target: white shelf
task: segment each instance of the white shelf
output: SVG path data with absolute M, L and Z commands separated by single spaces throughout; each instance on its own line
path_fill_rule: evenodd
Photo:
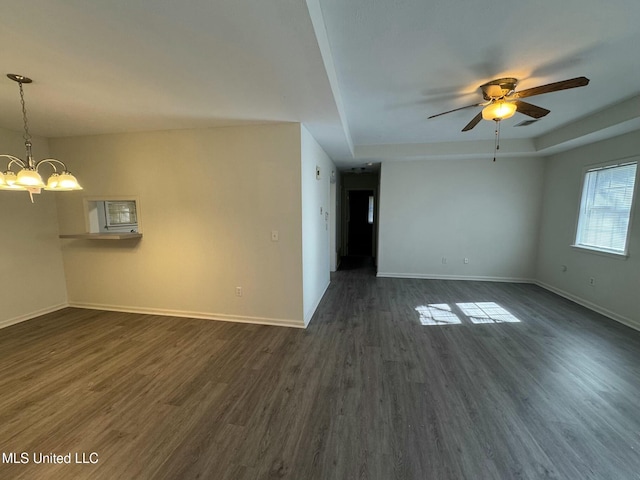
M 84 233 L 82 234 L 67 234 L 59 235 L 59 238 L 64 239 L 80 239 L 103 240 L 120 240 L 141 238 L 143 234 L 139 233 Z

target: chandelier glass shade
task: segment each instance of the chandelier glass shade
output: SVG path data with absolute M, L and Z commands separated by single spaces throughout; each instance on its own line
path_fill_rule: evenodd
M 46 158 L 37 162 L 33 161 L 31 137 L 29 132 L 26 108 L 24 100 L 23 84 L 31 84 L 32 80 L 21 75 L 9 74 L 6 76 L 17 82 L 19 86 L 24 125 L 24 133 L 23 137 L 25 141 L 26 159 L 24 160 L 9 154 L 0 154 L 1 158 L 9 159 L 5 171 L 0 171 L 0 190 L 28 191 L 30 195 L 40 193 L 42 189 L 56 191 L 62 191 L 83 190 L 75 177 L 69 172 L 66 166 L 62 161 L 52 158 Z M 46 183 L 39 172 L 40 168 L 45 165 L 49 166 L 53 171 Z M 17 171 L 11 170 L 15 167 Z

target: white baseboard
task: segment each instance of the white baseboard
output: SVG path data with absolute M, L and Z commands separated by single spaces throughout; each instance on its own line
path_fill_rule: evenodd
M 239 323 L 244 323 L 301 328 L 307 327 L 301 320 L 260 317 L 241 316 L 213 313 L 151 308 L 90 303 L 70 302 L 68 306 L 87 309 L 111 311 L 156 315 L 212 320 Z
M 66 303 L 62 303 L 64 304 L 60 304 L 48 307 L 13 318 L 4 320 L 0 320 L 0 329 L 35 318 L 39 316 L 54 312 L 70 306 Z
M 549 291 L 567 299 L 616 321 L 636 330 L 640 330 L 640 323 L 629 318 L 618 314 L 582 298 L 560 289 L 540 281 L 534 281 L 535 284 Z
M 306 328 L 331 282 L 325 286 L 323 293 L 318 299 L 309 318 L 305 318 L 304 323 L 298 320 L 260 317 L 253 317 L 175 310 L 110 305 L 72 302 L 55 305 L 13 318 L 0 321 L 0 329 L 69 307 L 111 311 L 203 319 L 241 323 L 245 323 L 280 326 L 296 328 Z M 449 276 L 378 272 L 377 277 L 449 280 L 464 280 L 521 283 L 533 283 L 547 290 L 634 329 L 640 331 L 640 323 L 630 318 L 618 314 L 582 298 L 537 280 L 521 278 L 477 276 Z
M 505 277 L 483 276 L 444 275 L 423 274 L 407 273 L 378 272 L 376 277 L 397 278 L 419 279 L 442 280 L 451 280 L 474 281 L 504 282 L 513 283 L 536 283 L 534 279 L 515 277 Z

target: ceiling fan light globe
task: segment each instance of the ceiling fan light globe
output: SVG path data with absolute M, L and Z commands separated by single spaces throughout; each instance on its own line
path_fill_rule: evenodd
M 517 107 L 515 103 L 502 101 L 498 102 L 492 103 L 484 108 L 482 111 L 482 118 L 485 120 L 503 120 L 511 117 L 515 114 Z

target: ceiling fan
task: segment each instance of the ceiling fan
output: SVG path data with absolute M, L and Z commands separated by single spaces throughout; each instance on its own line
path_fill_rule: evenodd
M 514 115 L 516 111 L 536 119 L 543 117 L 548 114 L 550 110 L 525 102 L 519 99 L 567 89 L 571 89 L 588 85 L 589 79 L 583 76 L 543 85 L 515 92 L 518 80 L 510 77 L 493 80 L 480 86 L 485 102 L 462 107 L 430 116 L 429 119 L 464 109 L 482 106 L 483 110 L 474 117 L 461 131 L 464 132 L 473 129 L 482 119 L 491 120 L 498 122 Z

